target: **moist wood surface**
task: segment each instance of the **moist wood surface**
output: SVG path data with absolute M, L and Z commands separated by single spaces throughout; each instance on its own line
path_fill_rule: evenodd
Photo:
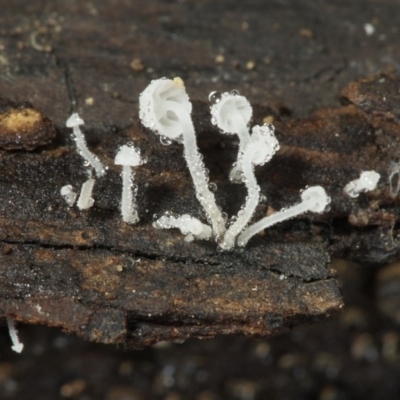
M 24 1 L 6 6 L 1 14 L 0 93 L 0 121 L 24 121 L 24 130 L 14 130 L 4 123 L 0 127 L 0 166 L 1 314 L 25 322 L 57 326 L 91 340 L 110 343 L 129 342 L 136 347 L 167 339 L 181 340 L 193 336 L 205 338 L 222 333 L 239 333 L 254 336 L 268 336 L 282 331 L 291 326 L 321 320 L 342 309 L 340 286 L 329 266 L 331 255 L 369 263 L 384 263 L 398 259 L 399 247 L 397 239 L 398 202 L 389 191 L 388 170 L 398 155 L 399 78 L 394 70 L 351 84 L 355 78 L 386 66 L 378 60 L 370 71 L 365 61 L 366 50 L 345 38 L 348 28 L 338 23 L 334 37 L 315 21 L 316 14 L 321 21 L 338 8 L 331 4 L 323 14 L 314 7 L 286 7 L 278 1 L 267 6 L 256 1 L 230 8 L 205 2 L 174 3 L 144 2 L 91 5 L 74 2 L 35 2 L 26 6 Z M 152 78 L 181 75 L 195 106 L 193 113 L 201 150 L 212 181 L 218 185 L 217 201 L 229 215 L 237 214 L 246 194 L 243 186 L 230 184 L 227 177 L 237 152 L 237 143 L 211 126 L 206 96 L 212 90 L 239 89 L 254 105 L 254 124 L 261 124 L 266 117 L 273 117 L 281 150 L 268 165 L 257 169 L 257 177 L 267 199 L 260 204 L 254 219 L 299 201 L 299 191 L 309 185 L 323 185 L 332 199 L 330 211 L 322 215 L 307 215 L 274 228 L 251 240 L 246 248 L 220 253 L 213 242 L 185 243 L 180 232 L 155 230 L 152 226 L 153 215 L 169 211 L 203 218 L 179 144 L 162 147 L 157 137 L 138 123 L 137 97 Z M 58 192 L 62 186 L 72 183 L 77 191 L 87 176 L 64 123 L 72 109 L 78 111 L 87 123 L 84 128 L 91 149 L 110 167 L 105 177 L 95 182 L 95 206 L 85 213 L 68 207 Z M 118 210 L 121 190 L 120 172 L 113 162 L 118 146 L 132 140 L 150 160 L 137 170 L 140 223 L 132 226 L 123 223 Z M 342 194 L 345 184 L 358 177 L 361 170 L 376 170 L 383 176 L 377 190 L 353 200 Z M 377 54 L 396 55 L 394 49 L 387 42 L 375 47 Z M 278 14 L 280 23 L 261 23 L 258 13 L 265 10 L 271 22 Z M 350 59 L 359 65 L 357 72 L 347 66 Z M 395 3 L 388 2 L 383 6 L 391 10 Z M 342 95 L 343 107 L 337 102 L 342 89 Z

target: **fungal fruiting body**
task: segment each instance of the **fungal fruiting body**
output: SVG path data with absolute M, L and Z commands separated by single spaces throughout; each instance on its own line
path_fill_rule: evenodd
M 122 165 L 122 182 L 123 186 L 122 190 L 121 207 L 121 212 L 124 223 L 125 222 L 133 224 L 139 221 L 137 206 L 135 199 L 137 191 L 137 185 L 133 185 L 134 173 L 132 167 L 138 166 L 143 164 L 143 160 L 140 155 L 140 149 L 132 146 L 124 145 L 120 147 L 120 148 L 115 158 L 115 165 Z
M 141 93 L 139 101 L 140 105 L 140 117 L 143 125 L 160 135 L 162 139 L 167 138 L 168 140 L 183 141 L 184 149 L 184 154 L 195 188 L 196 196 L 203 208 L 212 227 L 214 235 L 218 238 L 222 237 L 225 231 L 225 222 L 221 212 L 217 206 L 214 195 L 210 190 L 208 186 L 208 180 L 202 159 L 198 151 L 194 128 L 191 118 L 191 112 L 192 106 L 186 93 L 183 81 L 179 77 L 173 80 L 163 79 L 153 80 L 147 88 Z
M 88 177 L 90 178 L 82 184 L 80 195 L 77 203 L 77 207 L 81 210 L 85 210 L 90 208 L 92 207 L 94 203 L 94 199 L 92 198 L 92 194 L 95 181 L 92 177 Z
M 180 229 L 181 233 L 185 235 L 185 241 L 191 241 L 195 239 L 200 239 L 207 240 L 212 237 L 212 231 L 211 227 L 203 223 L 199 220 L 187 214 L 184 214 L 180 216 L 176 216 L 171 214 L 167 212 L 153 223 L 153 227 L 157 229 L 167 229 L 176 228 Z
M 211 120 L 214 125 L 217 125 L 221 133 L 228 134 L 236 134 L 239 139 L 239 147 L 237 160 L 234 165 L 230 173 L 230 180 L 235 183 L 240 183 L 242 180 L 242 159 L 246 148 L 250 140 L 250 135 L 248 125 L 252 116 L 252 107 L 246 98 L 240 95 L 238 91 L 235 90 L 230 93 L 226 92 L 219 95 L 215 92 L 210 93 L 209 98 L 213 104 L 211 107 Z
M 375 189 L 380 178 L 380 174 L 374 171 L 363 171 L 358 179 L 352 181 L 347 184 L 344 189 L 345 193 L 349 196 L 353 198 L 358 197 L 360 193 L 374 190 Z
M 216 205 L 214 193 L 211 193 L 202 159 L 198 151 L 193 123 L 190 114 L 192 108 L 181 78 L 169 79 L 153 80 L 140 96 L 140 117 L 144 125 L 161 136 L 161 142 L 165 144 L 174 140 L 184 143 L 184 155 L 193 180 L 197 197 L 207 215 L 207 219 L 212 228 L 187 214 L 180 216 L 167 214 L 157 219 L 153 225 L 160 229 L 179 228 L 188 241 L 195 239 L 208 239 L 214 237 L 222 250 L 229 250 L 237 243 L 243 247 L 253 235 L 270 226 L 308 211 L 321 213 L 330 201 L 323 188 L 319 186 L 311 187 L 301 193 L 302 202 L 287 209 L 282 210 L 246 228 L 260 201 L 260 190 L 254 174 L 254 166 L 268 162 L 280 147 L 274 133 L 274 127 L 270 124 L 254 126 L 250 135 L 248 126 L 252 115 L 252 109 L 248 101 L 236 91 L 221 94 L 211 93 L 210 98 L 213 104 L 211 108 L 212 123 L 218 126 L 222 133 L 238 135 L 239 141 L 238 157 L 230 176 L 232 181 L 245 183 L 248 193 L 245 203 L 232 224 L 226 230 L 224 214 Z
M 279 144 L 270 125 L 254 126 L 252 130 L 252 134 L 245 150 L 242 156 L 242 166 L 241 166 L 244 182 L 248 191 L 245 206 L 239 212 L 235 222 L 229 227 L 224 236 L 224 240 L 219 245 L 224 249 L 229 249 L 233 247 L 235 243 L 235 239 L 246 226 L 252 217 L 259 202 L 260 188 L 257 183 L 254 173 L 254 165 L 262 165 L 270 160 L 277 150 L 279 150 Z
M 330 197 L 328 197 L 324 189 L 320 186 L 313 186 L 315 187 L 310 187 L 302 191 L 301 196 L 302 202 L 291 207 L 282 210 L 264 218 L 245 229 L 238 237 L 237 242 L 239 246 L 245 246 L 250 239 L 256 234 L 265 229 L 275 224 L 295 217 L 309 211 L 316 213 L 322 213 L 330 202 Z
M 73 136 L 72 136 L 76 143 L 78 149 L 78 153 L 84 158 L 85 162 L 85 166 L 89 166 L 94 168 L 97 177 L 101 177 L 105 174 L 106 170 L 105 166 L 101 162 L 87 147 L 85 139 L 83 134 L 79 127 L 79 126 L 84 124 L 84 122 L 77 113 L 73 113 L 66 122 L 66 126 L 73 129 Z
M 84 124 L 84 122 L 77 113 L 73 113 L 66 122 L 66 126 L 73 129 L 73 133 L 72 136 L 77 146 L 78 152 L 84 159 L 84 166 L 89 168 L 89 179 L 82 185 L 80 194 L 77 205 L 80 210 L 89 209 L 94 204 L 94 200 L 92 197 L 92 192 L 95 181 L 92 175 L 92 169 L 94 169 L 97 177 L 102 177 L 106 171 L 106 167 L 101 162 L 87 147 L 84 136 L 79 126 Z M 67 202 L 69 204 L 65 195 L 63 195 Z
M 72 207 L 76 201 L 77 193 L 76 193 L 71 185 L 66 185 L 61 188 L 60 193 L 70 208 L 71 207 Z
M 7 317 L 7 323 L 10 337 L 13 344 L 11 348 L 14 352 L 21 353 L 23 349 L 24 345 L 19 340 L 18 334 L 13 320 L 11 318 Z

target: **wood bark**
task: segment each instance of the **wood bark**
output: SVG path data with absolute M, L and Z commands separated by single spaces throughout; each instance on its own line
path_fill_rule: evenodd
M 19 52 L 7 51 L 0 83 L 0 188 L 0 314 L 24 322 L 56 326 L 90 340 L 108 343 L 127 342 L 134 346 L 143 346 L 162 340 L 183 340 L 189 337 L 207 338 L 219 334 L 237 333 L 263 337 L 278 333 L 295 325 L 321 320 L 339 311 L 343 305 L 339 284 L 329 267 L 330 257 L 341 257 L 365 263 L 384 263 L 398 259 L 400 248 L 397 236 L 398 202 L 390 191 L 388 172 L 398 156 L 400 79 L 395 73 L 387 72 L 349 85 L 342 93 L 343 105 L 319 110 L 307 117 L 293 118 L 285 107 L 261 90 L 252 88 L 250 98 L 255 101 L 253 124 L 261 124 L 266 119 L 274 121 L 281 149 L 272 161 L 256 172 L 262 191 L 267 197 L 258 207 L 254 220 L 300 201 L 300 189 L 313 185 L 322 185 L 332 198 L 331 209 L 322 215 L 309 214 L 275 227 L 251 240 L 246 248 L 220 253 L 215 243 L 199 242 L 186 243 L 179 232 L 155 230 L 152 225 L 153 217 L 167 211 L 187 213 L 204 220 L 179 144 L 163 146 L 155 135 L 141 126 L 137 117 L 137 96 L 152 77 L 168 75 L 168 62 L 173 64 L 174 55 L 186 62 L 171 69 L 185 79 L 194 104 L 193 115 L 200 147 L 212 181 L 218 185 L 217 202 L 230 216 L 237 213 L 246 196 L 245 187 L 229 183 L 228 172 L 237 155 L 237 143 L 220 133 L 211 125 L 208 104 L 201 100 L 211 88 L 210 82 L 204 84 L 208 59 L 201 63 L 205 42 L 159 39 L 156 56 L 148 35 L 125 34 L 131 23 L 123 19 L 124 7 L 122 3 L 105 18 L 106 9 L 97 10 L 104 17 L 92 22 L 76 2 L 68 10 L 60 3 L 49 5 L 58 11 L 34 28 L 26 15 L 18 16 L 9 9 L 4 18 L 10 31 L 12 22 L 16 20 L 21 30 L 6 36 L 6 48 L 20 48 Z M 94 191 L 95 207 L 84 212 L 68 207 L 60 195 L 61 186 L 72 184 L 78 192 L 86 177 L 85 167 L 64 124 L 71 110 L 78 110 L 88 123 L 84 129 L 90 148 L 110 167 L 105 177 L 97 180 Z M 148 158 L 149 162 L 136 170 L 140 223 L 132 226 L 122 222 L 119 211 L 121 188 L 120 169 L 112 164 L 118 147 L 128 141 L 134 142 Z M 352 199 L 343 193 L 344 186 L 365 170 L 376 170 L 382 176 L 377 190 Z M 128 70 L 133 47 L 151 67 L 144 72 Z M 162 23 L 136 20 L 142 33 L 146 27 Z M 260 71 L 255 71 L 252 83 L 262 82 Z M 113 49 L 118 49 L 115 67 L 110 61 Z M 240 56 L 246 60 L 243 44 L 238 46 Z M 225 91 L 227 82 L 211 86 Z M 198 74 L 186 70 L 196 66 L 202 71 Z M 241 77 L 241 71 L 231 70 L 233 76 Z M 103 54 L 108 62 L 97 59 Z M 111 25 L 110 20 L 123 22 Z M 69 26 L 65 19 L 75 22 Z

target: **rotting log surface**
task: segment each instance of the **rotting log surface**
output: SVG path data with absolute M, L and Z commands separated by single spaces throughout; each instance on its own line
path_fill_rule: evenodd
M 187 81 L 189 93 L 192 85 L 195 100 L 214 88 L 205 74 L 185 73 L 178 65 L 170 70 L 160 63 L 174 53 L 198 63 L 205 41 L 194 48 L 182 42 L 157 43 L 166 54 L 155 53 L 145 38 L 133 45 L 131 36 L 121 40 L 126 31 L 122 22 L 103 43 L 104 55 L 119 48 L 115 66 L 93 61 L 98 53 L 89 51 L 93 39 L 75 33 L 87 29 L 98 36 L 102 28 L 111 29 L 105 22 L 85 26 L 84 19 L 66 27 L 60 17 L 83 14 L 77 3 L 71 3 L 69 10 L 54 14 L 37 30 L 26 17 L 8 10 L 7 22 L 20 28 L 7 36 L 6 47 L 20 49 L 20 53 L 10 51 L 1 59 L 3 75 L 0 85 L 2 115 L 18 109 L 40 110 L 44 124 L 25 137 L 6 138 L 4 148 L 22 151 L 1 151 L 0 238 L 2 245 L 0 314 L 25 322 L 58 326 L 92 340 L 111 343 L 126 342 L 140 346 L 167 339 L 182 340 L 190 336 L 211 337 L 220 333 L 243 333 L 248 335 L 267 336 L 294 325 L 324 319 L 342 307 L 338 284 L 328 264 L 331 255 L 372 263 L 393 261 L 398 258 L 399 246 L 396 240 L 398 213 L 395 200 L 390 197 L 387 176 L 390 163 L 397 157 L 398 123 L 395 109 L 399 110 L 395 91 L 382 92 L 382 80 L 398 86 L 398 77 L 388 74 L 350 86 L 342 93 L 348 104 L 342 107 L 321 110 L 304 119 L 288 119 L 286 109 L 271 101 L 271 107 L 266 107 L 265 88 L 251 90 L 250 99 L 256 100 L 254 123 L 261 123 L 264 117 L 274 115 L 281 150 L 268 165 L 257 170 L 260 184 L 269 201 L 260 205 L 255 218 L 265 215 L 268 207 L 278 209 L 299 201 L 299 191 L 307 185 L 322 184 L 333 199 L 331 210 L 322 216 L 310 215 L 281 225 L 252 240 L 244 251 L 217 253 L 215 244 L 203 242 L 186 244 L 178 232 L 154 230 L 151 225 L 152 216 L 168 210 L 203 217 L 195 197 L 179 144 L 163 147 L 154 135 L 138 125 L 133 108 L 140 87 L 144 88 L 150 78 L 177 72 Z M 94 98 L 94 106 L 84 106 L 83 118 L 89 120 L 86 131 L 92 150 L 111 167 L 105 178 L 95 182 L 95 208 L 83 213 L 68 208 L 58 193 L 62 185 L 72 183 L 77 190 L 87 175 L 63 125 L 71 105 L 84 103 L 84 93 Z M 218 184 L 217 201 L 231 215 L 237 212 L 245 196 L 244 188 L 227 183 L 229 167 L 235 158 L 237 148 L 234 142 L 221 135 L 210 125 L 207 104 L 197 101 L 193 112 L 201 147 L 212 181 Z M 137 170 L 141 223 L 133 227 L 122 223 L 118 210 L 121 187 L 118 168 L 111 165 L 117 148 L 130 139 L 149 157 L 149 162 Z M 354 200 L 344 197 L 342 188 L 366 169 L 375 169 L 383 175 L 379 190 Z M 156 71 L 125 79 L 132 50 L 147 55 L 147 61 Z M 221 88 L 237 86 L 251 89 L 238 78 L 244 75 L 238 70 Z M 123 7 L 108 16 L 115 21 L 121 21 Z M 258 84 L 262 79 L 256 70 L 250 78 Z M 240 59 L 245 59 L 247 53 L 239 48 Z M 32 144 L 44 144 L 31 153 Z M 330 72 L 335 75 L 341 71 L 340 65 Z M 85 47 L 84 55 L 72 52 Z M 58 137 L 50 142 L 55 127 Z M 55 2 L 53 7 L 59 11 L 63 6 Z M 302 64 L 303 72 L 308 72 L 308 65 Z M 204 71 L 210 60 L 204 59 Z

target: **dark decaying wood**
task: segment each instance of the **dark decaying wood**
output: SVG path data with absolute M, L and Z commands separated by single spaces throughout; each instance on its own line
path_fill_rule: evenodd
M 266 117 L 273 118 L 281 148 L 272 161 L 256 171 L 262 191 L 267 197 L 258 207 L 254 220 L 300 201 L 299 190 L 312 185 L 323 185 L 332 199 L 330 210 L 322 215 L 309 214 L 279 225 L 252 239 L 245 248 L 219 253 L 215 243 L 201 241 L 186 243 L 179 231 L 160 231 L 152 227 L 153 216 L 167 211 L 188 213 L 204 220 L 179 144 L 163 146 L 155 135 L 141 126 L 137 117 L 137 99 L 126 89 L 144 87 L 154 73 L 136 75 L 138 83 L 124 77 L 127 68 L 118 62 L 114 69 L 105 64 L 90 64 L 84 75 L 85 58 L 89 53 L 89 36 L 78 36 L 87 52 L 82 56 L 65 43 L 76 43 L 75 29 L 81 33 L 85 26 L 78 20 L 60 35 L 57 26 L 62 25 L 57 14 L 51 23 L 27 36 L 34 46 L 21 52 L 22 62 L 12 51 L 2 68 L 6 72 L 0 82 L 0 278 L 0 316 L 9 316 L 19 321 L 60 327 L 90 340 L 109 343 L 127 342 L 134 346 L 143 346 L 162 340 L 183 340 L 189 337 L 209 338 L 219 334 L 237 333 L 263 337 L 278 333 L 292 326 L 324 319 L 340 310 L 343 305 L 338 282 L 329 266 L 331 256 L 367 263 L 384 263 L 398 259 L 400 247 L 397 237 L 398 202 L 389 191 L 388 170 L 398 157 L 399 127 L 398 117 L 400 80 L 394 73 L 385 73 L 351 84 L 342 93 L 344 106 L 321 109 L 302 119 L 289 118 L 287 109 L 272 101 L 266 107 L 262 91 L 252 90 L 256 102 L 253 123 L 261 124 Z M 194 95 L 194 118 L 200 147 L 212 181 L 218 185 L 217 201 L 230 216 L 237 213 L 246 195 L 244 187 L 229 183 L 228 173 L 238 151 L 235 140 L 221 134 L 211 125 L 208 104 L 198 100 L 209 89 L 210 81 L 202 86 L 193 75 L 176 68 L 187 81 L 188 91 Z M 95 206 L 85 213 L 68 207 L 60 195 L 61 186 L 72 184 L 78 192 L 86 177 L 85 168 L 63 123 L 76 102 L 86 105 L 82 117 L 90 122 L 84 128 L 90 148 L 110 167 L 105 177 L 97 180 L 94 192 Z M 148 158 L 148 163 L 136 169 L 140 223 L 132 226 L 122 222 L 119 212 L 121 186 L 120 169 L 112 164 L 118 146 L 132 140 Z M 374 169 L 382 176 L 377 190 L 352 199 L 344 195 L 343 187 L 365 170 Z M 169 47 L 157 44 L 166 53 L 156 54 L 162 60 L 176 53 L 200 61 L 201 48 L 169 43 Z M 129 66 L 130 39 L 117 41 L 123 36 L 116 26 L 115 43 L 108 37 L 104 44 L 106 53 L 117 47 Z M 139 38 L 139 46 L 157 70 L 157 58 L 144 38 Z M 17 46 L 25 31 L 9 37 L 9 45 Z M 24 125 L 24 129 L 14 129 L 7 123 L 11 116 Z M 100 88 L 95 81 L 107 77 L 113 85 Z M 12 70 L 15 65 L 32 67 L 28 73 Z M 110 18 L 120 18 L 124 10 L 117 10 Z M 43 65 L 33 68 L 38 53 Z M 72 59 L 75 53 L 79 64 L 63 61 Z M 156 74 L 169 75 L 160 66 Z M 83 98 L 81 93 L 92 93 L 93 97 Z

